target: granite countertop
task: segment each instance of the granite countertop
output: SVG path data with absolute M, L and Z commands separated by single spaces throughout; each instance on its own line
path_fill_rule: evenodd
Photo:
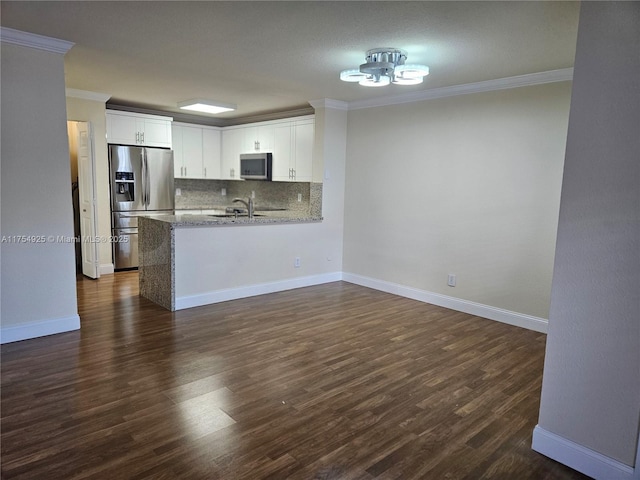
M 213 215 L 224 215 L 226 210 L 203 210 L 198 211 L 202 213 L 184 213 L 187 212 L 195 212 L 194 210 L 176 211 L 176 215 L 155 215 L 152 217 L 144 217 L 157 221 L 171 224 L 174 227 L 211 226 L 255 225 L 266 224 L 303 223 L 318 222 L 322 222 L 322 217 L 301 217 L 299 212 L 277 211 L 267 211 L 258 213 L 251 219 L 245 216 L 236 217 L 232 216 L 218 217 Z

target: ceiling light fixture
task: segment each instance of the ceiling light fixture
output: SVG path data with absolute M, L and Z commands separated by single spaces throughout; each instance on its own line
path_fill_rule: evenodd
M 212 114 L 216 114 L 236 110 L 237 106 L 232 104 L 222 103 L 222 102 L 199 99 L 193 99 L 191 100 L 185 101 L 178 103 L 178 107 L 182 109 Z
M 393 83 L 399 85 L 414 85 L 422 83 L 423 77 L 429 74 L 429 67 L 417 64 L 405 64 L 407 57 L 406 51 L 394 48 L 377 48 L 366 51 L 365 63 L 360 65 L 359 69 L 351 69 L 343 70 L 340 74 L 340 79 L 347 82 L 357 82 L 361 85 L 374 87 L 383 86 Z

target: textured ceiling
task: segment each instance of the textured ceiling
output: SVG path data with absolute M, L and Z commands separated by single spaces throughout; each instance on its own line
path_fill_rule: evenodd
M 66 87 L 112 95 L 111 102 L 176 113 L 178 102 L 197 97 L 238 104 L 237 111 L 218 116 L 225 119 L 307 107 L 309 100 L 329 98 L 348 102 L 414 91 L 572 67 L 574 62 L 579 2 L 393 1 L 389 2 L 307 1 L 251 2 L 239 1 L 107 2 L 21 1 L 1 1 L 0 25 L 76 43 L 65 57 Z M 394 47 L 408 50 L 408 63 L 426 63 L 432 72 L 421 85 L 402 87 L 394 85 L 373 89 L 339 81 L 339 71 L 363 64 L 366 50 L 379 47 Z

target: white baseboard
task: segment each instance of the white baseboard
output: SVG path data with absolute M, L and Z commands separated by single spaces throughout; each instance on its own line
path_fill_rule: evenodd
M 349 273 L 343 272 L 343 280 L 352 283 L 408 298 L 470 314 L 547 334 L 548 320 L 541 318 L 498 308 L 465 300 L 384 281 Z
M 99 274 L 101 275 L 105 275 L 114 274 L 114 265 L 115 264 L 112 263 L 108 264 L 101 264 L 99 267 Z
M 27 323 L 15 326 L 3 327 L 0 330 L 0 344 L 9 343 L 34 338 L 60 333 L 76 330 L 80 329 L 80 318 L 77 314 L 72 316 Z
M 634 468 L 628 466 L 558 435 L 552 433 L 536 425 L 533 432 L 532 449 L 546 456 L 597 480 L 632 480 L 634 476 Z
M 545 319 L 464 300 L 418 289 L 358 275 L 342 272 L 333 273 L 303 277 L 286 280 L 203 293 L 197 295 L 176 297 L 174 309 L 178 310 L 242 298 L 288 290 L 308 286 L 343 280 L 352 283 L 374 289 L 451 309 L 543 333 L 547 332 L 548 321 Z
M 178 310 L 248 297 L 277 292 L 338 281 L 342 280 L 342 272 L 331 273 L 302 277 L 279 281 L 208 292 L 196 295 L 175 297 L 175 310 Z

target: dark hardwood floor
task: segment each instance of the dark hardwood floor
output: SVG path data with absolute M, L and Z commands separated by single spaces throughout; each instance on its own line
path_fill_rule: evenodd
M 532 430 L 537 421 L 543 363 L 545 335 L 341 282 L 246 299 L 171 313 L 138 296 L 137 272 L 122 272 L 93 281 L 82 277 L 77 284 L 82 330 L 2 346 L 1 439 L 2 479 L 459 479 L 580 479 L 587 478 L 537 453 L 530 448 Z

